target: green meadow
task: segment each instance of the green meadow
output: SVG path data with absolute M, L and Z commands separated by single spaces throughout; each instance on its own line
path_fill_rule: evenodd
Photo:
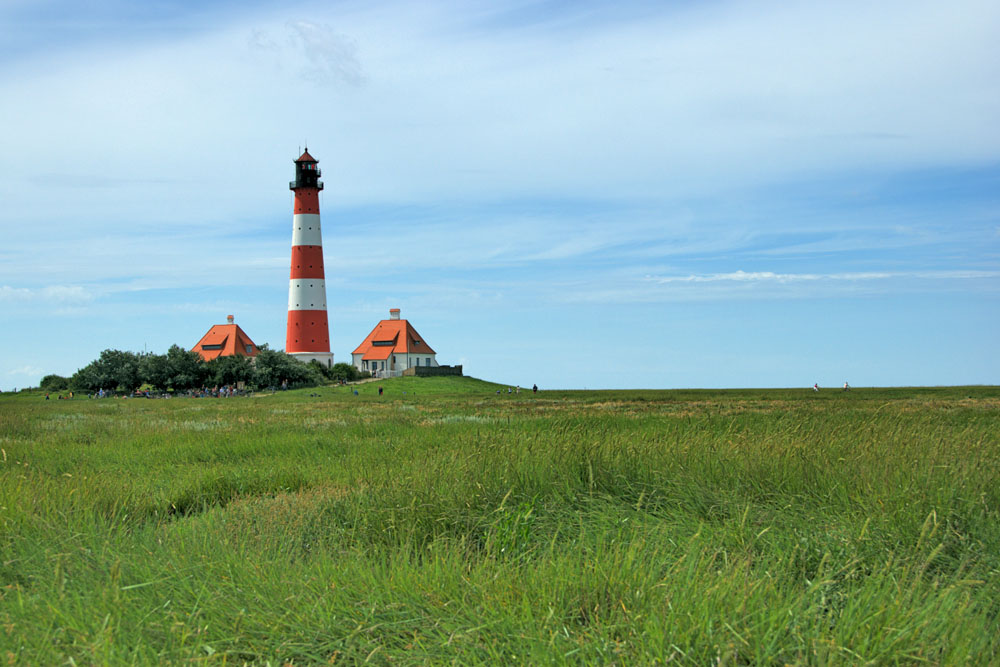
M 357 387 L 326 387 L 226 399 L 45 399 L 37 393 L 0 396 L 0 662 L 41 665 L 74 664 L 508 664 L 1000 664 L 1000 387 L 825 390 L 580 391 L 495 393 L 499 386 L 469 378 L 401 378 Z

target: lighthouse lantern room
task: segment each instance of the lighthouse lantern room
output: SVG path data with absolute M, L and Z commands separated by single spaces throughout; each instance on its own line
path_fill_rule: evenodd
M 318 162 L 306 149 L 295 162 L 295 180 L 290 182 L 289 187 L 294 193 L 293 224 L 287 326 L 285 351 L 290 355 L 304 362 L 315 360 L 328 367 L 333 365 L 328 324 L 319 203 L 319 193 L 323 188 Z

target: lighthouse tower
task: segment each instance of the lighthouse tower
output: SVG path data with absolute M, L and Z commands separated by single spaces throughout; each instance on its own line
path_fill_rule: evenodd
M 321 173 L 317 166 L 318 161 L 312 157 L 306 149 L 295 162 L 295 180 L 288 185 L 294 193 L 293 225 L 288 310 L 285 352 L 304 362 L 316 360 L 325 366 L 333 366 L 333 355 L 330 351 L 330 339 L 327 313 L 319 202 L 319 191 L 323 189 L 323 184 L 319 179 Z

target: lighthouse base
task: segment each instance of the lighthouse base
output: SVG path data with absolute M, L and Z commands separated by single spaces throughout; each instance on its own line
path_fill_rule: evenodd
M 330 368 L 334 362 L 334 355 L 330 352 L 293 352 L 288 354 L 297 360 L 306 363 L 315 360 L 325 367 Z

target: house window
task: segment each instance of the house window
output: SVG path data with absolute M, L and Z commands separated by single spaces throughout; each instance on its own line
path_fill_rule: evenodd
M 249 355 L 253 353 L 253 346 L 249 344 L 247 345 L 246 346 L 246 354 Z
M 426 358 L 426 366 L 430 366 L 431 364 L 431 360 L 428 356 L 428 358 Z
M 416 366 L 420 366 L 420 359 L 418 358 L 416 358 Z
M 204 350 L 220 350 L 224 347 L 223 346 L 222 344 L 207 344 L 202 346 L 203 351 Z

